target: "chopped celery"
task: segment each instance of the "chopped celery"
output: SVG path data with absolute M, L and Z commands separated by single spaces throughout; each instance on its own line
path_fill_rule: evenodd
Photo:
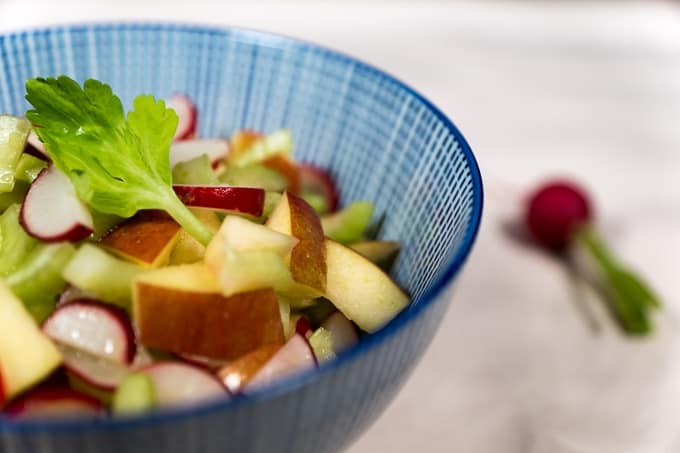
M 283 175 L 275 170 L 259 164 L 252 164 L 243 167 L 233 166 L 229 166 L 220 177 L 221 181 L 232 186 L 253 187 L 259 187 L 267 191 L 282 192 L 288 187 L 288 179 Z
M 149 375 L 140 373 L 134 373 L 126 376 L 115 391 L 112 401 L 112 411 L 116 414 L 124 415 L 127 414 L 134 414 L 144 412 L 154 408 L 156 404 L 156 394 L 153 381 Z
M 284 129 L 280 129 L 256 141 L 247 149 L 238 155 L 231 163 L 236 166 L 243 167 L 255 163 L 261 162 L 277 154 L 291 155 L 293 148 L 293 143 L 291 131 Z
M 333 214 L 322 217 L 322 225 L 325 235 L 334 240 L 343 244 L 350 244 L 362 240 L 364 234 L 370 223 L 374 208 L 372 203 L 363 201 L 359 201 L 352 203 L 342 210 Z
M 17 181 L 22 181 L 31 184 L 42 170 L 47 167 L 47 163 L 44 161 L 29 154 L 22 154 L 17 164 L 15 171 L 15 177 Z
M 6 277 L 6 282 L 15 295 L 21 299 L 27 309 L 31 313 L 38 323 L 42 323 L 53 310 L 58 296 L 63 290 L 66 284 L 61 275 L 62 270 L 74 255 L 75 247 L 69 243 L 59 243 L 57 244 L 39 244 L 21 261 L 16 270 Z
M 13 203 L 0 217 L 0 276 L 5 276 L 12 272 L 18 266 L 20 262 L 31 250 L 39 242 L 27 234 L 19 222 L 20 210 L 20 205 Z
M 93 244 L 83 244 L 63 271 L 63 276 L 65 280 L 77 287 L 100 298 L 104 301 L 129 309 L 132 296 L 132 280 L 145 270 L 141 267 L 115 258 Z
M 24 150 L 31 128 L 31 124 L 27 119 L 8 115 L 0 115 L 0 192 L 10 192 L 14 189 L 15 183 L 15 172 L 17 164 Z
M 29 184 L 24 182 L 18 181 L 15 184 L 14 189 L 10 192 L 0 192 L 0 212 L 3 212 L 9 208 L 13 204 L 17 204 L 21 205 L 29 188 Z
M 211 162 L 207 153 L 190 160 L 177 163 L 172 172 L 173 184 L 217 185 L 220 182 L 212 167 Z
M 307 192 L 302 194 L 302 198 L 309 204 L 310 204 L 319 215 L 323 215 L 327 213 L 328 209 L 325 197 L 321 195 L 309 192 Z
M 311 336 L 308 341 L 314 352 L 316 359 L 320 363 L 333 359 L 336 355 L 334 350 L 331 333 L 323 327 L 319 327 Z

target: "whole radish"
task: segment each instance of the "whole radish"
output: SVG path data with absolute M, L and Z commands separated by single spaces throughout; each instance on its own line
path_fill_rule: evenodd
M 645 334 L 653 330 L 649 312 L 660 307 L 658 299 L 642 279 L 619 263 L 596 232 L 594 221 L 593 204 L 586 190 L 574 182 L 567 180 L 555 180 L 544 183 L 531 192 L 527 200 L 524 221 L 526 229 L 535 242 L 550 251 L 556 253 L 565 258 L 582 252 L 594 265 L 597 279 L 609 304 L 610 309 L 624 331 L 631 334 Z

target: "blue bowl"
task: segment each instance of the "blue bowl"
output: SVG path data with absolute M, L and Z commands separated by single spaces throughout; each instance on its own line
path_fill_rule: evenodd
M 342 54 L 288 38 L 246 30 L 151 24 L 103 24 L 56 27 L 0 36 L 0 111 L 21 114 L 28 108 L 24 98 L 24 82 L 29 77 L 67 74 L 81 81 L 91 76 L 108 82 L 128 106 L 138 93 L 151 93 L 163 98 L 180 91 L 198 102 L 200 136 L 225 136 L 243 127 L 267 131 L 286 126 L 294 132 L 297 159 L 329 168 L 341 187 L 341 201 L 364 199 L 375 201 L 378 213 L 386 214 L 380 237 L 398 240 L 403 246 L 392 275 L 412 296 L 413 304 L 386 327 L 320 369 L 288 379 L 251 397 L 212 402 L 199 406 L 132 418 L 97 421 L 0 422 L 0 451 L 19 453 L 65 452 L 129 453 L 246 452 L 322 453 L 343 450 L 376 419 L 406 380 L 436 332 L 450 299 L 445 293 L 471 250 L 479 226 L 482 207 L 482 185 L 478 168 L 468 144 L 453 123 L 417 92 L 377 69 Z

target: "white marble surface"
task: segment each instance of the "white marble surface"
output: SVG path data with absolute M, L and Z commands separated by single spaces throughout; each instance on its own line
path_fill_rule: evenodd
M 276 31 L 329 45 L 379 65 L 415 86 L 450 114 L 467 136 L 482 165 L 487 193 L 485 220 L 474 254 L 460 279 L 452 306 L 432 347 L 394 404 L 349 452 L 508 453 L 665 453 L 680 451 L 680 160 L 680 4 L 662 2 L 412 2 L 253 2 L 165 1 L 162 7 L 139 0 L 119 0 L 102 5 L 80 0 L 0 0 L 0 31 L 53 22 L 97 19 L 152 18 L 239 25 Z M 545 256 L 512 243 L 501 232 L 502 219 L 512 214 L 524 187 L 537 179 L 552 174 L 577 176 L 596 193 L 602 228 L 621 255 L 647 274 L 666 303 L 655 338 L 639 341 L 623 338 L 588 294 L 575 291 L 560 266 Z M 584 305 L 595 314 L 597 329 L 591 328 L 579 310 Z

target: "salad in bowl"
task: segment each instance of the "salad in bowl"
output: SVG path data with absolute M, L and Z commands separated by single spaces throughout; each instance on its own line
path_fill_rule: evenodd
M 89 78 L 82 86 L 66 76 L 34 79 L 26 81 L 26 98 L 32 106 L 23 117 L 0 115 L 0 399 L 3 417 L 13 421 L 30 418 L 123 416 L 251 393 L 284 378 L 316 367 L 355 345 L 363 334 L 377 332 L 410 304 L 410 297 L 386 274 L 399 249 L 399 243 L 374 239 L 379 228 L 371 201 L 356 201 L 340 208 L 336 184 L 327 170 L 293 160 L 293 137 L 289 130 L 261 131 L 238 130 L 229 137 L 197 138 L 198 110 L 188 97 L 179 94 L 166 102 L 145 94 L 137 97 L 126 116 L 122 103 L 107 84 Z

